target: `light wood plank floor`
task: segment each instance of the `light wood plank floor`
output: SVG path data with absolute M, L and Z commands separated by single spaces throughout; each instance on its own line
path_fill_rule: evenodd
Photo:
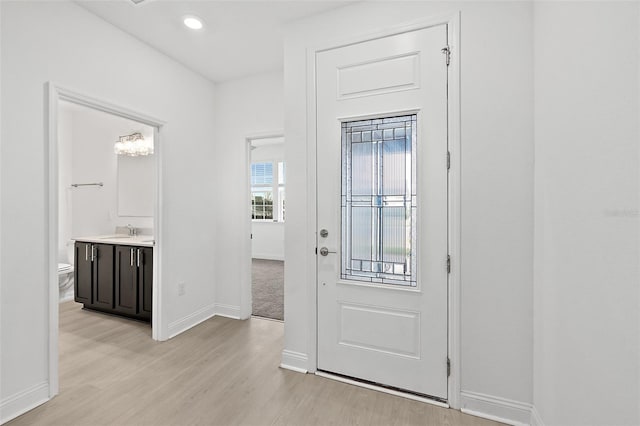
M 146 324 L 82 310 L 79 304 L 68 302 L 60 305 L 60 394 L 49 402 L 8 423 L 12 426 L 27 425 L 356 425 L 497 425 L 497 423 L 426 404 L 310 375 L 283 370 L 278 367 L 283 340 L 283 323 L 255 318 L 245 321 L 215 317 L 169 341 L 160 343 L 152 341 L 150 327 Z

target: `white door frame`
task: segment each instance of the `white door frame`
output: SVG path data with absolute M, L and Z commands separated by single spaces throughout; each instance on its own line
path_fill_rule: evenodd
M 58 334 L 59 294 L 57 269 L 58 231 L 58 131 L 59 101 L 65 101 L 142 123 L 154 128 L 154 149 L 156 168 L 156 194 L 154 208 L 154 235 L 155 243 L 153 253 L 152 339 L 157 340 L 167 340 L 165 333 L 161 329 L 162 305 L 162 292 L 160 268 L 162 232 L 162 179 L 161 166 L 162 151 L 160 141 L 160 130 L 165 125 L 164 121 L 74 91 L 50 81 L 46 84 L 47 130 L 44 142 L 46 190 L 47 206 L 44 238 L 48 243 L 44 250 L 47 261 L 47 273 L 46 280 L 49 290 L 49 363 L 49 399 L 59 392 L 58 369 Z
M 366 41 L 430 27 L 446 24 L 451 55 L 448 71 L 448 141 L 451 160 L 448 182 L 449 213 L 448 218 L 449 251 L 451 258 L 451 272 L 449 276 L 448 305 L 448 351 L 451 364 L 451 374 L 448 380 L 448 404 L 453 408 L 460 409 L 460 369 L 461 297 L 460 286 L 461 199 L 460 78 L 460 11 L 412 21 L 406 24 L 340 40 L 335 40 L 308 48 L 306 53 L 307 119 L 307 203 L 307 223 L 310 224 L 309 235 L 314 235 L 317 231 L 317 189 L 317 169 L 316 165 L 317 133 L 317 108 L 315 92 L 316 84 L 316 55 L 320 52 Z M 314 373 L 317 369 L 317 281 L 316 254 L 310 251 L 307 260 L 309 275 L 307 279 L 309 287 L 308 295 L 309 329 L 308 371 Z

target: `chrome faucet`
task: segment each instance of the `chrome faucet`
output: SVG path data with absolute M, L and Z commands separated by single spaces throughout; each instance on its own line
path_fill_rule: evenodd
M 130 224 L 128 224 L 127 227 L 129 236 L 133 236 L 137 235 L 137 231 L 135 227 L 134 227 Z

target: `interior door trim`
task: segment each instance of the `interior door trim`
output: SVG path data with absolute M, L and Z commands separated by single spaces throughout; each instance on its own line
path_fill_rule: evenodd
M 50 399 L 59 393 L 59 364 L 58 331 L 59 294 L 57 270 L 58 224 L 58 130 L 59 102 L 65 101 L 141 123 L 152 127 L 155 147 L 155 166 L 154 237 L 155 243 L 153 253 L 153 297 L 152 308 L 154 312 L 151 323 L 153 340 L 168 340 L 164 318 L 166 301 L 162 296 L 162 275 L 158 260 L 162 255 L 162 247 L 164 224 L 162 189 L 163 183 L 161 168 L 163 154 L 164 138 L 161 134 L 165 121 L 79 92 L 60 85 L 50 80 L 45 85 L 45 135 L 44 139 L 45 171 L 46 216 L 45 231 L 47 270 L 45 278 L 49 288 L 48 345 L 48 390 Z
M 318 229 L 317 216 L 317 167 L 316 163 L 317 139 L 316 59 L 316 55 L 320 52 L 380 38 L 441 25 L 447 25 L 447 36 L 450 53 L 450 63 L 448 67 L 448 149 L 450 153 L 450 166 L 448 180 L 448 220 L 449 254 L 451 258 L 451 266 L 448 285 L 448 352 L 451 365 L 450 375 L 448 379 L 448 391 L 447 406 L 460 409 L 461 358 L 460 354 L 461 318 L 461 285 L 460 281 L 461 247 L 461 177 L 460 64 L 460 10 L 451 13 L 436 15 L 347 38 L 335 38 L 317 45 L 306 48 L 307 126 L 307 156 L 306 161 L 308 173 L 307 190 L 307 222 L 310 228 L 309 235 L 315 235 Z M 309 372 L 317 373 L 318 330 L 317 325 L 317 280 L 316 253 L 310 249 L 306 260 L 308 267 L 309 275 L 306 280 L 309 286 L 307 305 L 309 328 L 307 354 Z M 313 247 L 317 246 L 316 241 L 312 241 Z

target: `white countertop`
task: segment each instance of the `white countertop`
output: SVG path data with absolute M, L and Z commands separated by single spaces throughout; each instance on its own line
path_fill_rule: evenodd
M 78 237 L 72 238 L 76 241 L 108 244 L 153 247 L 155 243 L 153 235 L 141 235 L 131 236 L 123 234 L 114 234 L 112 235 L 82 237 Z

